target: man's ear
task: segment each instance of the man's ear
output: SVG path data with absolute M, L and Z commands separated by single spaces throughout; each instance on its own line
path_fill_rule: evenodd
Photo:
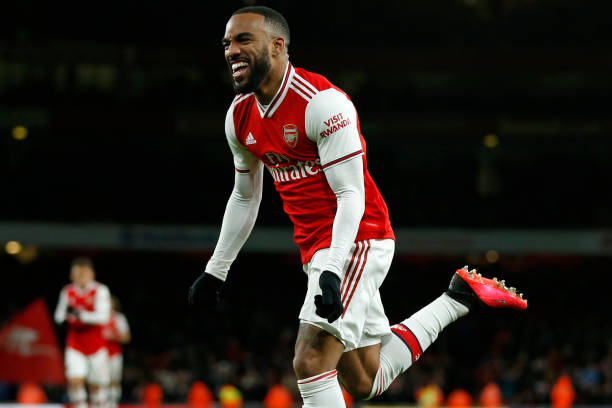
M 285 47 L 285 39 L 281 37 L 276 37 L 273 41 L 273 45 L 272 56 L 277 56 L 282 54 L 285 53 L 286 48 Z

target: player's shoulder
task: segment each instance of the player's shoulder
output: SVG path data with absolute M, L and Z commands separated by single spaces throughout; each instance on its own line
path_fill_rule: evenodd
M 237 94 L 232 101 L 228 109 L 228 113 L 233 111 L 239 107 L 243 107 L 247 105 L 248 105 L 249 101 L 253 99 L 254 94 L 253 93 L 250 93 L 246 94 Z
M 334 85 L 333 85 L 329 79 L 322 75 L 314 72 L 309 71 L 303 68 L 298 67 L 294 67 L 294 74 L 292 80 L 292 84 L 308 88 L 309 90 L 319 92 L 326 90 L 330 88 L 338 88 Z
M 301 68 L 295 68 L 295 70 L 292 81 L 292 85 L 296 87 L 300 90 L 308 92 L 310 97 L 309 99 L 309 105 L 319 105 L 325 101 L 332 103 L 338 103 L 338 101 L 350 100 L 347 94 L 323 75 L 305 70 Z
M 98 281 L 93 281 L 91 286 L 94 290 L 99 291 L 107 292 L 110 293 L 108 286 Z
M 67 283 L 69 284 L 64 285 L 61 290 L 62 293 L 68 293 L 75 290 L 77 286 L 72 283 Z

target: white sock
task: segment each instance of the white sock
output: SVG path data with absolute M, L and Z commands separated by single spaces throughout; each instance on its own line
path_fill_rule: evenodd
M 111 385 L 109 389 L 109 399 L 111 407 L 115 407 L 116 408 L 119 404 L 121 399 L 122 391 L 121 386 L 119 385 Z
M 303 408 L 344 408 L 346 407 L 343 395 L 337 377 L 337 370 L 333 370 L 304 379 L 298 380 L 298 387 L 303 400 Z
M 109 403 L 108 394 L 108 387 L 104 386 L 100 386 L 96 391 L 91 393 L 91 404 L 92 408 L 107 408 Z
M 369 399 L 384 392 L 396 377 L 408 369 L 437 338 L 440 332 L 448 325 L 469 312 L 467 307 L 444 294 L 402 322 L 391 327 L 392 335 L 387 336 L 383 339 L 380 354 L 380 363 Z
M 80 386 L 75 388 L 73 387 L 68 387 L 68 397 L 73 408 L 87 408 L 87 394 L 86 390 L 84 386 Z

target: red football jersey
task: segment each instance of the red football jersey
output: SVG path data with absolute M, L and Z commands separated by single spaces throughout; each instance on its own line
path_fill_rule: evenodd
M 386 204 L 367 169 L 366 145 L 360 130 L 358 117 L 354 107 L 348 96 L 324 77 L 288 64 L 281 86 L 269 106 L 262 106 L 252 94 L 237 95 L 230 107 L 226 121 L 226 131 L 234 157 L 237 172 L 249 172 L 247 164 L 254 156 L 262 161 L 272 176 L 275 186 L 283 201 L 284 210 L 289 216 L 294 225 L 294 240 L 300 248 L 302 263 L 307 263 L 316 251 L 331 246 L 332 227 L 337 208 L 336 197 L 325 177 L 323 170 L 358 156 L 363 160 L 365 196 L 365 209 L 355 242 L 370 239 L 395 239 L 390 223 Z
M 108 320 L 110 313 L 110 296 L 108 288 L 104 285 L 94 281 L 89 284 L 84 290 L 76 285 L 72 284 L 67 285 L 62 289 L 57 309 L 55 313 L 56 321 L 60 322 L 66 319 L 66 310 L 68 306 L 73 308 L 81 313 L 81 319 L 75 319 L 68 316 L 67 320 L 69 327 L 66 340 L 66 346 L 79 351 L 86 355 L 94 354 L 99 350 L 106 347 L 106 340 L 103 335 L 103 326 Z

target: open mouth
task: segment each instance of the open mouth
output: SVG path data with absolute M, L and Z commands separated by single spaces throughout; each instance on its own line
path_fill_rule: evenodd
M 239 81 L 245 76 L 248 69 L 249 65 L 246 61 L 239 61 L 231 64 L 232 74 L 234 80 Z

